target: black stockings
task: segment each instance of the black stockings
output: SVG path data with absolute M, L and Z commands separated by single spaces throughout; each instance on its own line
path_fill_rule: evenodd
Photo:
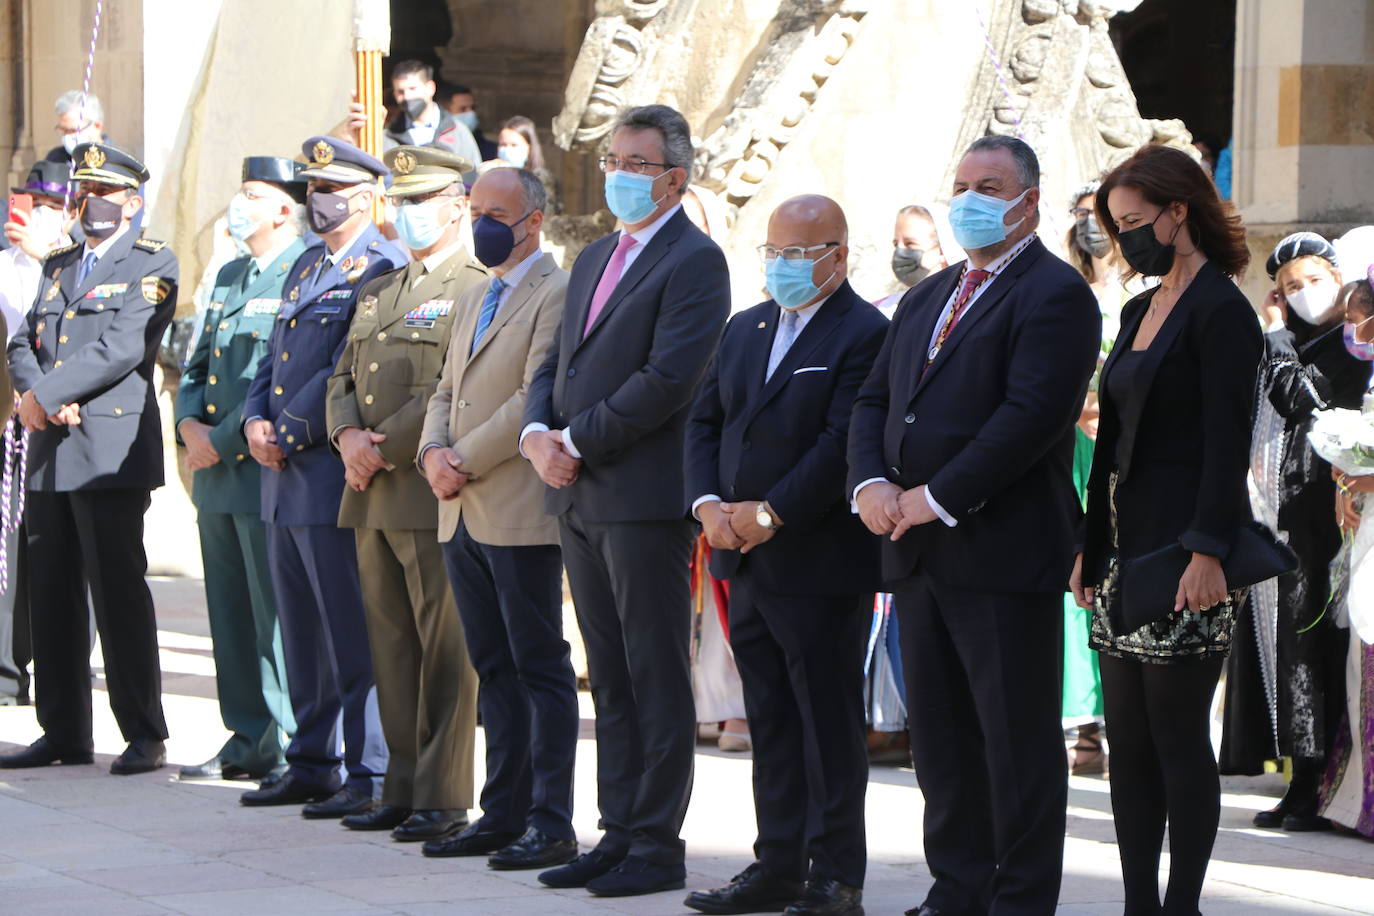
M 1127 916 L 1150 914 L 1196 914 L 1220 816 L 1220 785 L 1210 732 L 1210 709 L 1224 660 L 1220 657 L 1168 665 L 1143 663 L 1102 654 L 1099 658 L 1110 744 L 1110 778 L 1112 802 L 1124 882 Z M 1166 821 L 1169 829 L 1171 863 L 1165 902 L 1160 906 L 1158 872 Z

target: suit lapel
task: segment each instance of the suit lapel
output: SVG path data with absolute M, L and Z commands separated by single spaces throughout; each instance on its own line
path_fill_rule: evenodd
M 575 303 L 570 301 L 565 304 L 565 331 L 573 333 L 574 337 L 569 352 L 576 349 L 585 337 L 583 333 L 596 288 L 614 251 L 615 245 L 619 234 L 604 237 L 592 246 L 600 245 L 601 249 L 587 255 L 588 259 L 598 265 L 594 275 L 588 278 L 589 282 L 585 294 Z M 569 323 L 575 318 L 575 323 Z
M 918 381 L 913 396 L 949 361 L 961 342 L 970 334 L 973 327 L 984 317 L 1012 290 L 1019 279 L 1035 262 L 1044 251 L 1043 245 L 1037 240 L 1031 243 L 993 278 L 990 284 L 966 310 L 950 333 L 937 356 Z
M 944 307 L 950 300 L 962 279 L 963 270 L 956 265 L 956 269 L 951 269 L 952 276 L 938 285 L 932 297 L 926 297 L 925 307 L 919 318 L 913 319 L 913 332 L 915 336 L 911 343 L 913 354 L 913 366 L 924 367 L 929 346 Z M 907 400 L 913 397 L 922 379 L 919 372 L 909 380 L 910 384 Z
M 421 263 L 417 261 L 403 268 L 404 273 L 400 282 L 394 285 L 389 295 L 383 294 L 381 307 L 379 309 L 379 328 L 384 330 L 389 328 L 404 317 L 410 309 L 411 303 L 422 301 L 419 297 L 423 293 L 426 281 L 416 285 L 412 295 L 412 287 L 419 272 L 423 269 Z
M 804 361 L 833 331 L 839 324 L 842 317 L 852 306 L 850 299 L 851 291 L 846 280 L 809 320 L 779 363 L 772 376 L 765 383 L 751 403 L 747 411 L 749 421 L 791 381 L 793 373 Z M 768 348 L 764 354 L 765 372 L 768 357 L 771 353 L 772 339 L 770 335 Z
M 509 297 L 503 306 L 499 307 L 481 339 L 468 357 L 469 362 L 476 358 L 496 335 L 497 331 L 515 315 L 525 308 L 549 274 L 557 267 L 553 257 L 545 253 L 528 271 L 516 288 L 512 289 Z M 468 345 L 471 346 L 471 334 L 468 334 Z M 472 329 L 475 333 L 475 318 Z M 484 285 L 483 299 L 486 294 Z
M 683 210 L 679 210 L 662 225 L 624 273 L 591 327 L 583 337 L 588 339 L 602 326 L 620 303 L 663 257 L 682 232 L 682 224 L 688 220 Z M 588 309 L 591 301 L 589 296 Z

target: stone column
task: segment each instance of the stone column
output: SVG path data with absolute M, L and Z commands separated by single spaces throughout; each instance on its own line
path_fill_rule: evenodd
M 1233 197 L 1247 223 L 1254 262 L 1243 287 L 1255 302 L 1270 285 L 1262 263 L 1277 240 L 1303 228 L 1334 238 L 1356 225 L 1374 222 L 1369 190 L 1374 184 L 1374 8 L 1365 0 L 1238 0 L 1237 12 L 1235 125 L 1233 143 Z

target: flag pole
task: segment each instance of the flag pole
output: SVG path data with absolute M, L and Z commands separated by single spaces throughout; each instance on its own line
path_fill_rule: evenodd
M 383 135 L 385 111 L 382 92 L 382 57 L 389 53 L 391 37 L 389 0 L 355 0 L 353 31 L 355 62 L 355 90 L 358 102 L 362 104 L 366 121 L 359 133 L 359 148 L 380 159 L 383 151 Z M 373 218 L 378 225 L 384 222 L 385 208 L 381 193 L 374 199 Z

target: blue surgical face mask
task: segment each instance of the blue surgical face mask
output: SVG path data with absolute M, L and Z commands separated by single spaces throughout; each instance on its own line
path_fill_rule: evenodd
M 497 152 L 498 158 L 517 168 L 524 168 L 528 160 L 529 152 L 528 146 L 510 145 L 500 145 Z
M 226 213 L 227 229 L 231 237 L 238 241 L 245 241 L 255 233 L 261 225 L 261 221 L 255 218 L 251 211 L 251 203 L 241 194 L 236 194 L 231 200 Z
M 1024 217 L 1011 224 L 1005 224 L 1003 220 L 1007 212 L 1022 201 L 1030 189 L 1028 188 L 1014 199 L 1006 200 L 969 190 L 955 196 L 949 206 L 949 218 L 957 244 L 966 250 L 978 250 L 995 245 L 1005 240 L 1008 234 L 1024 221 Z
M 479 124 L 479 119 L 476 111 L 467 111 L 454 115 L 455 119 L 466 127 L 473 133 L 476 134 Z
M 612 213 L 623 223 L 629 225 L 639 223 L 654 213 L 659 203 L 653 196 L 654 177 L 636 174 L 621 169 L 605 173 L 604 191 L 607 204 Z
M 820 295 L 822 287 L 834 277 L 834 272 L 819 286 L 813 282 L 814 268 L 820 261 L 835 253 L 839 248 L 833 248 L 819 258 L 788 260 L 776 258 L 766 263 L 766 286 L 774 301 L 782 308 L 792 310 L 800 308 Z
M 439 223 L 437 213 L 444 200 L 440 198 L 422 203 L 406 204 L 398 207 L 395 225 L 398 236 L 409 249 L 413 251 L 428 249 L 438 241 L 448 225 Z

